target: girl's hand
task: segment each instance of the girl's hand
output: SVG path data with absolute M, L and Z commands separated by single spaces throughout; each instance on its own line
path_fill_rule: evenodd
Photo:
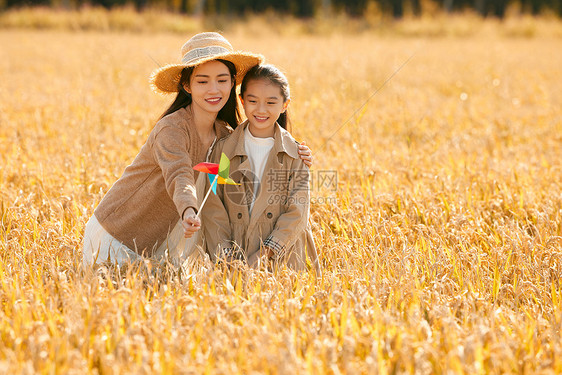
M 260 264 L 261 264 L 263 268 L 269 272 L 274 272 L 274 270 L 276 266 L 276 260 L 275 251 L 271 248 L 267 246 L 262 247 L 262 252 Z
M 263 246 L 263 250 L 264 254 L 267 258 L 267 259 L 272 260 L 275 258 L 275 252 L 271 247 L 267 246 Z
M 188 208 L 184 214 L 184 218 L 182 222 L 182 225 L 184 229 L 184 238 L 190 238 L 200 229 L 201 225 L 201 221 L 197 216 L 192 208 Z
M 298 147 L 298 152 L 300 157 L 303 161 L 305 165 L 307 165 L 310 169 L 311 165 L 312 167 L 313 161 L 312 153 L 310 149 L 306 144 L 304 140 Z

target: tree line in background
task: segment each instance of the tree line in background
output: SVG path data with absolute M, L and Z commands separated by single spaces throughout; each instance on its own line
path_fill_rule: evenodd
M 87 4 L 109 8 L 131 4 L 139 10 L 152 7 L 187 14 L 199 15 L 203 14 L 214 15 L 243 15 L 249 13 L 260 13 L 270 10 L 283 14 L 291 15 L 301 18 L 311 17 L 323 12 L 343 12 L 352 17 L 361 17 L 366 11 L 374 6 L 385 14 L 391 15 L 396 18 L 401 18 L 407 11 L 414 15 L 420 15 L 422 10 L 421 0 L 0 0 L 0 10 L 5 10 L 10 8 L 37 5 L 71 9 L 77 9 Z M 521 5 L 521 9 L 526 13 L 537 15 L 544 11 L 551 11 L 562 17 L 562 0 L 440 0 L 438 3 L 444 11 L 450 12 L 461 11 L 471 9 L 484 16 L 504 17 L 507 6 L 516 1 Z

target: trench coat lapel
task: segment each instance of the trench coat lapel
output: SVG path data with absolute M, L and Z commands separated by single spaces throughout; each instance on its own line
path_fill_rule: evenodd
M 272 193 L 269 179 L 273 176 L 268 176 L 268 172 L 282 170 L 283 164 L 279 162 L 278 153 L 276 150 L 272 149 L 269 155 L 264 169 L 264 173 L 261 179 L 259 188 L 250 217 L 250 222 L 248 228 L 249 233 L 263 215 L 265 210 L 269 206 L 270 194 Z
M 254 180 L 254 176 L 249 158 L 246 156 L 240 156 L 241 162 L 237 170 L 241 175 L 240 181 L 238 181 L 241 185 L 238 186 L 243 197 L 244 200 L 239 203 L 245 206 L 249 216 L 249 204 L 253 201 L 254 197 L 254 186 L 256 182 Z
M 222 150 L 231 158 L 230 173 L 230 177 L 241 185 L 229 185 L 227 189 L 235 194 L 229 194 L 229 198 L 243 213 L 246 224 L 249 220 L 249 199 L 253 197 L 253 175 L 250 161 L 245 150 L 243 132 L 246 122 L 238 126 L 227 141 L 227 146 Z
M 278 125 L 276 125 L 274 135 L 275 143 L 268 157 L 262 178 L 261 178 L 259 190 L 252 210 L 248 231 L 250 232 L 262 216 L 269 205 L 271 195 L 275 193 L 289 194 L 289 191 L 279 191 L 273 187 L 276 185 L 275 179 L 279 173 L 287 172 L 287 168 L 282 164 L 284 159 L 283 154 L 287 154 L 293 158 L 298 158 L 297 148 L 292 139 L 288 133 Z M 288 176 L 283 176 L 283 178 L 288 178 Z M 282 199 L 287 197 L 279 197 Z

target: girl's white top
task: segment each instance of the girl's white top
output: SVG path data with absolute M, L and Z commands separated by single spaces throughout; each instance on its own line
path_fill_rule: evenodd
M 245 130 L 244 138 L 245 140 L 245 149 L 249 159 L 253 172 L 257 178 L 254 184 L 254 198 L 250 206 L 249 212 L 251 213 L 255 199 L 257 196 L 261 182 L 265 166 L 270 152 L 274 144 L 274 138 L 272 137 L 262 138 L 254 137 L 251 133 L 248 125 Z

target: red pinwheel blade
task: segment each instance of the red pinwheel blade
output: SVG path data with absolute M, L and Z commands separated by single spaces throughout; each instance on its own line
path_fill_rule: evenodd
M 211 174 L 218 174 L 219 164 L 213 163 L 203 162 L 193 166 L 193 169 L 198 171 L 201 172 Z

